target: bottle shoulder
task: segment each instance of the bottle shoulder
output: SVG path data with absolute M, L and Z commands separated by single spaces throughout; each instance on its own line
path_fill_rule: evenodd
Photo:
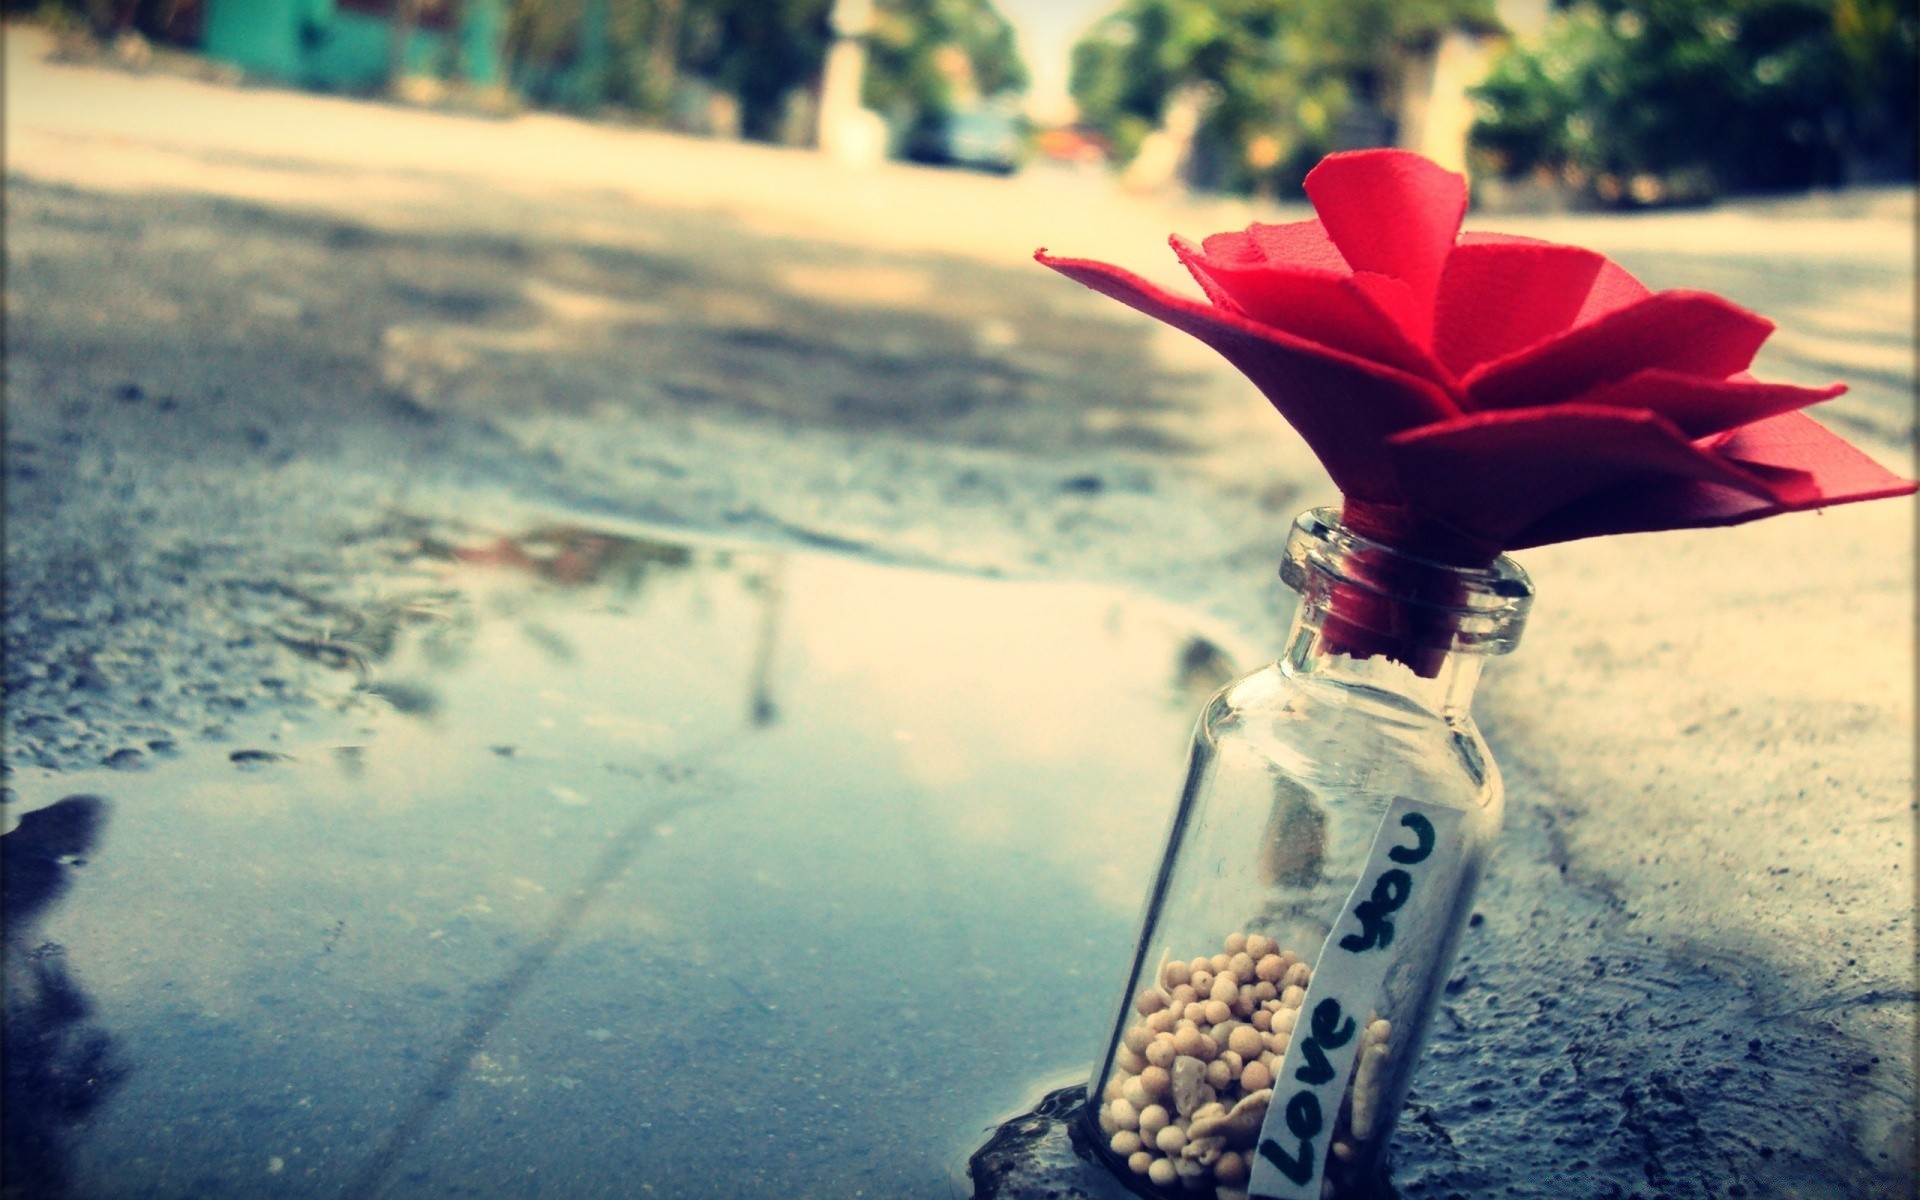
M 1230 683 L 1212 698 L 1198 724 L 1196 739 L 1210 756 L 1224 763 L 1248 759 L 1307 782 L 1316 777 L 1372 778 L 1378 785 L 1417 788 L 1437 800 L 1445 793 L 1484 807 L 1499 800 L 1499 776 L 1485 742 L 1470 716 L 1445 717 L 1381 690 L 1293 676 L 1271 664 Z

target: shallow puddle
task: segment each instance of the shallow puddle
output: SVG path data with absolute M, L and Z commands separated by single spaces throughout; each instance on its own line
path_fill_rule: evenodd
M 37 1115 L 10 1131 L 9 1175 L 85 1197 L 353 1196 L 947 1196 L 965 1191 L 955 1172 L 997 1117 L 1088 1064 L 1105 1029 L 1198 704 L 1228 672 L 1224 638 L 1186 611 L 1108 588 L 965 578 L 812 554 L 670 543 L 569 527 L 425 556 L 421 597 L 397 608 L 379 638 L 342 639 L 320 628 L 289 639 L 360 685 L 330 710 L 228 744 L 193 744 L 141 771 L 14 772 L 7 809 L 9 1097 Z

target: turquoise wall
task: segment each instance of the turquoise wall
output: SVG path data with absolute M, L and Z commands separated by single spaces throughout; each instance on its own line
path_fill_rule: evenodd
M 386 81 L 390 24 L 386 18 L 338 10 L 331 0 L 208 0 L 203 50 L 210 57 L 236 65 L 249 73 L 290 83 L 330 90 L 363 91 L 380 89 Z M 460 28 L 450 35 L 428 30 L 415 31 L 405 55 L 408 73 L 438 77 L 455 76 L 481 86 L 500 86 L 504 77 L 500 49 L 505 27 L 504 0 L 465 0 Z

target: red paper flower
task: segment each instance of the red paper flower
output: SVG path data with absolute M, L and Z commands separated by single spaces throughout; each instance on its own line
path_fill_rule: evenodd
M 1443 561 L 1483 566 L 1504 550 L 1603 534 L 1737 523 L 1788 511 L 1909 493 L 1915 488 L 1797 411 L 1845 390 L 1763 383 L 1746 371 L 1773 324 L 1715 295 L 1685 290 L 1651 293 L 1618 265 L 1589 250 L 1505 235 L 1458 233 L 1468 200 L 1464 180 L 1411 152 L 1376 150 L 1330 155 L 1305 180 L 1319 219 L 1171 243 L 1211 303 L 1181 298 L 1109 264 L 1036 254 L 1041 263 L 1205 341 L 1249 377 L 1313 448 L 1346 498 L 1345 519 L 1361 533 Z

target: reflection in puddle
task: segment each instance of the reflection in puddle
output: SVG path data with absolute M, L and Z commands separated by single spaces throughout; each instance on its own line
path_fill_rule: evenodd
M 66 1152 L 78 1191 L 103 1196 L 317 1195 L 851 1195 L 950 1195 L 949 1173 L 986 1125 L 1038 1082 L 1089 1062 L 1176 788 L 1195 690 L 1226 670 L 1227 653 L 1183 611 L 1092 585 L 991 582 L 807 554 L 691 546 L 554 526 L 520 538 L 428 547 L 403 599 L 351 613 L 309 610 L 294 638 L 359 685 L 342 713 L 299 715 L 251 743 L 193 750 L 140 776 L 15 774 L 26 809 L 83 785 L 114 795 L 115 822 L 79 887 L 47 919 L 133 1071 Z
M 3 1106 L 0 1110 L 0 1153 L 6 1166 L 0 1197 L 49 1200 L 69 1194 L 68 1145 L 75 1131 L 114 1090 L 125 1074 L 111 1035 L 90 1022 L 94 1005 L 68 967 L 64 946 L 38 937 L 43 919 L 69 889 L 105 825 L 109 805 L 96 796 L 67 797 L 23 816 L 16 827 L 0 837 L 0 879 L 4 879 L 4 908 L 0 908 L 0 927 L 4 928 L 5 1013 Z

